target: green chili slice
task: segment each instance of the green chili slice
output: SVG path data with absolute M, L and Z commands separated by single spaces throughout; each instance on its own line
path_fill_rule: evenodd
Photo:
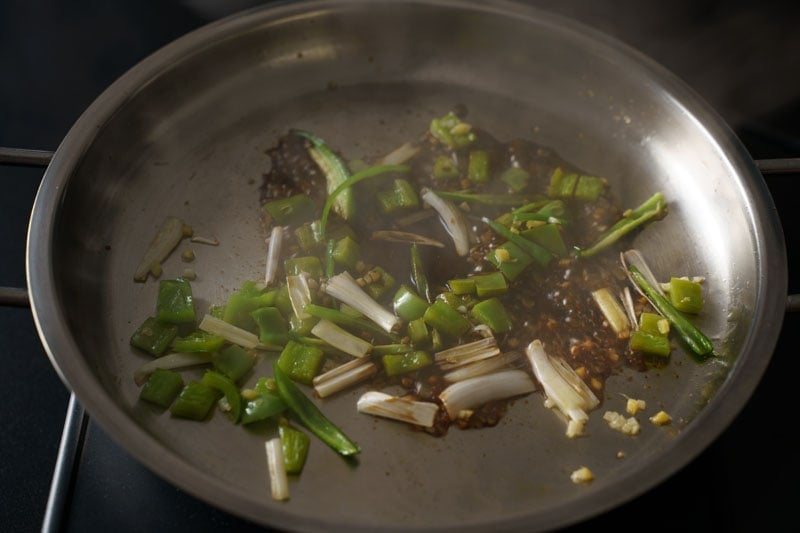
M 300 389 L 278 365 L 273 364 L 274 376 L 279 394 L 290 410 L 308 430 L 342 456 L 348 457 L 360 454 L 360 448 L 329 419 L 319 409 Z

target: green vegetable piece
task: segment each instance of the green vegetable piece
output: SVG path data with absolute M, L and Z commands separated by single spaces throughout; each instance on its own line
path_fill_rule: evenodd
M 470 125 L 463 122 L 453 111 L 440 118 L 433 118 L 430 125 L 430 133 L 437 139 L 449 147 L 456 149 L 465 147 L 474 142 L 477 138 Z
M 490 176 L 490 161 L 488 151 L 482 149 L 470 151 L 468 162 L 468 177 L 470 181 L 478 183 L 488 183 Z
M 319 232 L 318 223 L 314 222 L 315 223 L 307 223 L 295 228 L 294 232 L 296 240 L 304 252 L 314 252 L 321 244 Z
M 319 320 L 317 317 L 300 318 L 293 314 L 289 319 L 289 324 L 291 332 L 297 335 L 306 336 L 310 335 L 312 330 Z
M 238 388 L 234 382 L 226 376 L 213 370 L 207 370 L 201 380 L 201 384 L 218 391 L 223 394 L 227 402 L 229 408 L 228 415 L 233 423 L 239 423 L 242 411 L 242 400 L 240 392 Z
M 289 298 L 288 286 L 284 284 L 277 289 L 273 303 L 273 305 L 277 308 L 285 318 L 293 316 L 294 312 L 290 297 Z
M 185 324 L 195 322 L 196 316 L 192 294 L 191 286 L 188 280 L 181 278 L 167 280 L 161 280 L 159 283 L 159 288 L 157 300 L 157 309 L 156 318 L 161 322 L 176 324 Z
M 354 174 L 345 180 L 329 193 L 323 208 L 320 220 L 320 234 L 322 239 L 324 239 L 329 213 L 339 195 L 346 192 L 350 193 L 350 188 L 360 181 L 378 176 L 388 172 L 408 172 L 411 168 L 406 165 L 380 165 L 373 167 L 369 167 Z
M 382 268 L 380 267 L 375 267 L 369 271 L 373 278 L 377 275 L 378 280 L 368 284 L 364 288 L 365 290 L 373 299 L 378 300 L 385 294 L 395 286 L 395 278 Z
M 170 411 L 173 416 L 197 421 L 201 421 L 207 418 L 213 406 L 218 399 L 217 392 L 213 389 L 197 381 L 189 381 L 183 388 L 171 406 Z
M 571 198 L 574 193 L 575 187 L 578 181 L 578 175 L 574 173 L 566 174 L 561 167 L 556 167 L 551 175 L 550 184 L 548 190 L 548 196 L 556 198 Z
M 294 129 L 293 133 L 310 141 L 311 145 L 308 149 L 308 153 L 322 171 L 326 178 L 327 193 L 331 195 L 335 190 L 350 178 L 350 172 L 345 163 L 324 140 L 310 132 Z M 348 220 L 354 216 L 355 212 L 354 196 L 352 190 L 348 189 L 341 192 L 334 201 L 333 208 L 343 219 Z
M 423 316 L 428 307 L 428 303 L 414 292 L 411 288 L 403 283 L 394 295 L 393 303 L 395 314 L 407 322 L 420 318 Z
M 523 231 L 520 234 L 524 237 L 540 245 L 553 254 L 560 257 L 566 256 L 568 252 L 561 233 L 561 230 L 558 224 L 542 224 Z
M 307 429 L 338 453 L 346 457 L 357 455 L 360 451 L 359 447 L 319 410 L 317 406 L 309 399 L 280 367 L 277 362 L 274 366 L 274 374 L 279 394 L 290 410 Z
M 332 251 L 332 257 L 335 263 L 343 266 L 348 269 L 354 269 L 361 258 L 360 246 L 355 240 L 348 236 L 347 236 L 337 241 Z
M 316 213 L 316 206 L 313 200 L 308 196 L 304 194 L 298 194 L 290 197 L 272 200 L 266 202 L 264 208 L 276 225 L 285 226 L 296 226 L 312 220 Z
M 130 344 L 154 356 L 160 356 L 168 349 L 178 333 L 178 326 L 171 324 L 160 323 L 155 317 L 149 317 L 135 330 L 130 339 Z
M 511 330 L 512 324 L 511 318 L 498 298 L 494 297 L 477 303 L 471 310 L 471 316 L 480 323 L 487 325 L 494 333 L 505 333 Z
M 671 325 L 694 354 L 702 358 L 713 354 L 714 345 L 703 333 L 672 306 L 671 302 L 653 288 L 635 266 L 630 266 L 631 278 L 664 317 L 668 319 Z
M 304 256 L 300 257 L 289 258 L 284 261 L 284 270 L 287 276 L 290 275 L 298 275 L 305 272 L 314 278 L 319 278 L 323 276 L 323 271 L 322 264 L 319 258 L 315 256 Z
M 283 315 L 277 307 L 262 307 L 251 312 L 250 314 L 258 329 L 259 335 L 259 339 L 263 344 L 270 345 L 281 345 L 286 342 L 288 334 L 288 328 L 287 323 Z
M 402 210 L 412 209 L 419 207 L 419 198 L 416 191 L 408 181 L 402 178 L 394 179 L 393 189 L 386 191 L 379 191 L 376 196 L 380 207 L 384 213 L 389 214 Z
M 474 280 L 476 293 L 479 298 L 485 298 L 505 294 L 508 289 L 506 278 L 502 272 L 495 272 L 491 273 L 475 275 L 472 279 Z
M 640 316 L 639 329 L 643 332 L 653 335 L 667 336 L 669 332 L 669 321 L 660 315 L 655 313 L 643 312 Z
M 173 340 L 172 345 L 172 350 L 176 352 L 212 352 L 222 347 L 225 342 L 224 337 L 202 331 L 195 331 L 183 337 L 179 337 Z
M 696 314 L 701 312 L 704 304 L 701 284 L 697 282 L 682 278 L 671 277 L 670 282 L 669 295 L 672 305 L 679 311 L 692 314 Z
M 455 309 L 441 300 L 437 300 L 427 309 L 423 316 L 426 323 L 443 335 L 452 339 L 458 338 L 470 329 L 470 324 L 468 320 Z
M 168 369 L 155 369 L 143 386 L 139 394 L 140 399 L 165 408 L 169 407 L 178 395 L 183 387 L 184 383 L 183 379 L 179 373 Z
M 365 332 L 393 340 L 397 340 L 396 336 L 388 333 L 373 322 L 363 318 L 358 312 L 354 315 L 348 313 L 343 310 L 348 309 L 352 309 L 347 306 L 343 306 L 341 310 L 326 307 L 313 304 L 307 304 L 305 308 L 305 312 L 317 318 L 324 318 L 356 334 Z
M 258 381 L 254 389 L 258 396 L 255 398 L 247 401 L 244 405 L 241 420 L 242 425 L 247 425 L 252 423 L 269 419 L 283 413 L 288 407 L 278 393 L 277 387 L 271 378 L 262 377 Z
M 511 281 L 515 280 L 534 260 L 517 245 L 509 241 L 499 246 L 487 253 L 485 259 L 491 263 Z
M 574 199 L 588 202 L 597 200 L 602 193 L 606 185 L 606 180 L 600 177 L 580 175 L 574 191 Z
M 425 270 L 424 263 L 417 243 L 413 243 L 411 246 L 410 256 L 411 254 L 411 280 L 417 291 L 417 293 L 429 303 L 432 303 L 432 297 L 427 276 Z
M 509 241 L 515 244 L 536 261 L 540 266 L 546 266 L 552 258 L 552 254 L 543 247 L 510 230 L 510 229 L 483 216 L 482 221 L 491 227 L 491 229 Z
M 500 180 L 507 184 L 513 192 L 517 193 L 523 190 L 527 187 L 530 178 L 530 174 L 522 168 L 516 167 L 511 167 L 501 174 Z
M 588 249 L 578 251 L 578 257 L 589 257 L 609 247 L 633 230 L 651 220 L 656 220 L 662 218 L 667 214 L 668 208 L 662 193 L 657 192 L 634 210 L 625 213 L 623 218 L 606 230 L 594 244 Z
M 376 356 L 381 356 L 389 354 L 403 354 L 407 353 L 413 349 L 409 344 L 401 343 L 393 343 L 395 344 L 390 344 L 373 346 L 371 353 Z
M 668 356 L 671 352 L 671 348 L 668 337 L 658 334 L 654 335 L 640 330 L 636 330 L 631 332 L 629 343 L 632 350 L 664 357 Z
M 218 371 L 226 376 L 234 382 L 238 382 L 243 377 L 253 368 L 255 361 L 255 357 L 239 345 L 231 345 L 223 349 L 213 353 L 211 358 L 212 364 Z
M 440 180 L 444 180 L 454 178 L 458 176 L 459 170 L 457 166 L 449 156 L 441 155 L 435 159 L 433 167 L 433 174 L 435 179 Z
M 402 354 L 391 354 L 383 355 L 381 359 L 386 375 L 390 377 L 407 373 L 421 369 L 432 364 L 433 360 L 428 352 L 421 350 L 415 350 Z
M 475 294 L 476 288 L 476 284 L 475 279 L 471 278 L 460 278 L 458 279 L 454 279 L 448 280 L 447 284 L 452 292 L 456 295 Z
M 287 474 L 300 474 L 303 468 L 308 454 L 310 444 L 310 438 L 303 432 L 292 427 L 287 424 L 280 424 L 279 429 L 279 436 L 283 452 L 284 464 Z
M 277 363 L 281 370 L 293 380 L 307 385 L 311 385 L 313 378 L 319 373 L 324 357 L 324 351 L 314 346 L 303 344 L 292 340 L 288 342 L 278 358 Z
M 222 318 L 225 322 L 254 333 L 258 333 L 258 326 L 252 316 L 252 312 L 260 308 L 270 306 L 274 306 L 278 293 L 278 289 L 268 290 L 257 289 L 254 282 L 245 282 L 240 290 L 230 296 L 225 306 Z
M 429 330 L 423 318 L 419 318 L 409 322 L 407 328 L 407 332 L 412 345 L 417 348 L 429 346 L 431 341 Z

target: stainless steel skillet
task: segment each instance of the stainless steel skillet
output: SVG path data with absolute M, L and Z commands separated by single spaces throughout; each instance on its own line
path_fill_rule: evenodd
M 746 401 L 768 362 L 782 319 L 786 290 L 786 264 L 780 227 L 756 167 L 726 126 L 686 87 L 641 56 L 583 27 L 509 4 L 397 3 L 368 7 L 337 3 L 294 5 L 237 16 L 187 36 L 140 64 L 102 95 L 67 135 L 47 171 L 32 217 L 29 245 L 29 282 L 33 308 L 43 341 L 60 373 L 95 419 L 140 460 L 170 481 L 216 505 L 260 522 L 290 529 L 354 529 L 500 528 L 544 529 L 577 521 L 630 499 L 677 470 L 720 434 Z M 126 346 L 130 331 L 151 308 L 155 285 L 133 285 L 130 273 L 158 223 L 167 213 L 182 216 L 201 234 L 215 234 L 223 245 L 198 251 L 197 293 L 213 304 L 262 269 L 261 229 L 258 224 L 257 185 L 266 162 L 263 149 L 290 126 L 316 130 L 348 154 L 379 155 L 418 133 L 432 116 L 456 103 L 467 103 L 473 121 L 502 136 L 521 135 L 536 138 L 581 165 L 608 176 L 624 201 L 634 202 L 655 189 L 663 190 L 675 207 L 669 217 L 637 242 L 664 274 L 684 269 L 709 278 L 711 310 L 702 322 L 724 348 L 721 362 L 699 367 L 679 356 L 661 376 L 622 375 L 608 390 L 646 398 L 651 406 L 661 405 L 680 421 L 674 431 L 650 431 L 633 440 L 609 433 L 596 418 L 589 438 L 566 442 L 561 425 L 535 395 L 517 405 L 501 427 L 483 432 L 455 432 L 441 442 L 354 414 L 354 394 L 326 403 L 325 409 L 363 443 L 365 451 L 359 467 L 352 469 L 318 446 L 288 505 L 269 502 L 263 466 L 262 437 L 233 429 L 220 417 L 204 425 L 176 422 L 138 406 L 131 372 L 143 361 Z M 571 485 L 568 472 L 583 463 L 592 467 L 598 478 L 589 488 Z M 179 262 L 168 264 L 166 274 L 179 272 Z M 609 392 L 609 408 L 621 399 Z

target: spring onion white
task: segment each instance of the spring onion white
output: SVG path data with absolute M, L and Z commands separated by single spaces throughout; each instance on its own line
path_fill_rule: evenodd
M 288 478 L 285 466 L 283 450 L 280 438 L 276 437 L 265 441 L 265 448 L 269 475 L 271 495 L 273 499 L 279 501 L 288 500 L 290 495 L 289 491 Z
M 372 349 L 372 345 L 368 342 L 347 331 L 326 319 L 320 319 L 311 330 L 312 334 L 323 340 L 332 346 L 344 352 L 357 358 L 362 358 L 368 355 Z
M 518 360 L 521 356 L 521 352 L 512 351 L 485 359 L 470 363 L 445 373 L 443 377 L 446 381 L 451 383 L 490 373 L 510 366 Z
M 265 275 L 265 282 L 268 286 L 275 282 L 279 265 L 279 258 L 282 250 L 282 246 L 284 230 L 281 226 L 277 226 L 272 229 L 267 251 Z
M 437 212 L 442 223 L 453 241 L 456 252 L 459 256 L 465 256 L 469 253 L 470 241 L 468 227 L 462 212 L 453 204 L 449 201 L 442 198 L 429 188 L 423 187 L 420 191 L 423 202 L 431 207 Z
M 405 398 L 393 396 L 379 391 L 371 391 L 362 395 L 357 402 L 357 408 L 358 412 L 405 422 L 425 427 L 432 427 L 439 407 L 436 403 L 412 400 Z
M 246 348 L 256 348 L 260 346 L 259 337 L 248 331 L 228 323 L 211 315 L 206 314 L 203 318 L 198 326 L 199 329 L 208 333 L 219 335 L 223 337 L 230 342 Z
M 146 281 L 148 274 L 152 274 L 155 278 L 161 271 L 161 264 L 177 246 L 180 242 L 190 231 L 182 220 L 172 216 L 168 216 L 164 221 L 143 255 L 143 256 L 134 273 L 134 280 L 140 282 Z
M 630 335 L 631 325 L 630 321 L 618 299 L 613 295 L 609 289 L 604 287 L 593 291 L 591 293 L 593 299 L 609 324 L 618 337 L 622 338 L 626 338 Z
M 355 309 L 374 322 L 387 332 L 391 332 L 401 325 L 401 319 L 390 312 L 369 296 L 355 281 L 349 273 L 345 271 L 330 278 L 324 286 L 324 291 L 331 296 Z
M 326 372 L 315 377 L 312 382 L 315 392 L 319 397 L 324 398 L 341 391 L 349 387 L 365 380 L 374 375 L 377 371 L 377 365 L 369 359 L 353 359 L 353 360 L 338 366 Z
M 440 393 L 439 397 L 452 420 L 456 420 L 463 411 L 468 411 L 491 401 L 502 400 L 530 393 L 536 390 L 536 385 L 527 372 L 516 369 L 510 369 L 470 378 L 450 385 Z
M 288 292 L 288 296 L 295 314 L 297 318 L 302 320 L 312 317 L 305 310 L 306 305 L 312 303 L 311 293 L 306 276 L 300 274 L 286 277 L 286 283 Z
M 455 346 L 435 353 L 434 357 L 436 363 L 444 370 L 451 370 L 458 367 L 495 356 L 499 354 L 500 350 L 494 337 L 490 337 L 479 340 Z
M 145 383 L 152 372 L 159 368 L 169 370 L 181 369 L 193 366 L 206 364 L 211 361 L 211 354 L 206 352 L 176 352 L 151 360 L 137 368 L 134 372 L 134 380 L 137 385 L 141 386 Z
M 420 150 L 419 146 L 406 142 L 395 149 L 383 157 L 380 164 L 385 165 L 397 165 L 405 163 L 416 155 Z
M 541 342 L 537 339 L 531 342 L 526 348 L 526 352 L 536 377 L 542 386 L 546 397 L 545 406 L 556 409 L 568 419 L 567 436 L 573 438 L 584 433 L 584 424 L 588 421 L 588 411 L 597 407 L 599 400 L 591 390 L 570 366 L 560 358 L 548 356 Z

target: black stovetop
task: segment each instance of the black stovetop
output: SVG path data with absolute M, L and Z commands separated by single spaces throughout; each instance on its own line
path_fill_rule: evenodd
M 0 484 L 0 522 L 4 531 L 62 530 L 75 531 L 168 531 L 263 530 L 197 500 L 147 471 L 88 418 L 78 441 L 73 483 L 66 486 L 64 512 L 43 528 L 48 499 L 70 395 L 47 360 L 27 307 L 0 307 L 0 350 L 5 364 L 0 376 Z M 636 1 L 575 1 L 566 3 L 542 0 L 531 3 L 583 20 L 634 45 L 683 78 L 727 119 L 755 158 L 800 156 L 800 75 L 795 73 L 800 52 L 800 7 L 778 2 L 740 1 L 673 1 L 657 7 Z M 0 146 L 54 150 L 76 118 L 106 86 L 139 60 L 175 38 L 211 20 L 256 2 L 200 0 L 74 0 L 68 3 L 54 0 L 0 3 Z M 794 477 L 800 466 L 793 435 L 793 382 L 799 374 L 797 348 L 800 344 L 800 313 L 787 314 L 781 337 L 763 381 L 737 420 L 698 458 L 657 488 L 617 509 L 571 529 L 580 530 L 601 526 L 629 530 L 657 522 L 658 529 L 681 528 L 733 531 L 780 528 L 795 521 Z M 43 170 L 0 165 L 0 286 L 24 286 L 25 237 L 28 215 Z M 791 272 L 797 273 L 800 225 L 792 213 L 797 207 L 798 175 L 766 178 L 784 224 Z M 800 281 L 790 279 L 790 292 L 798 293 Z

